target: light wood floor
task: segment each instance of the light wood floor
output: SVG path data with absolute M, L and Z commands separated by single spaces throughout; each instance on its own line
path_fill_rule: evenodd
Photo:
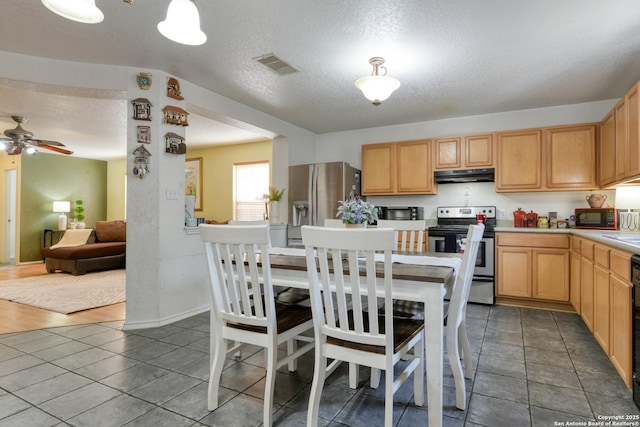
M 66 315 L 0 299 L 0 334 L 63 326 L 121 320 L 125 319 L 125 302 L 121 303 L 83 311 Z M 47 274 L 44 263 L 38 263 L 11 267 L 0 268 L 0 281 Z M 58 274 L 68 274 L 66 273 L 54 273 Z

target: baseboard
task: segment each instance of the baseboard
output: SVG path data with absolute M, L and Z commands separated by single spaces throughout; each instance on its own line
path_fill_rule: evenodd
M 126 331 L 160 327 L 209 311 L 211 307 L 207 306 L 185 312 L 176 314 L 162 319 L 157 319 L 145 321 L 131 321 L 125 320 L 122 330 Z

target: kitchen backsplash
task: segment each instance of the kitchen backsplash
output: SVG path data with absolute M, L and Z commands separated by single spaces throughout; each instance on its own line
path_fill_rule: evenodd
M 468 183 L 439 185 L 437 195 L 419 196 L 368 196 L 367 200 L 375 205 L 384 206 L 423 206 L 425 219 L 431 219 L 436 218 L 436 207 L 441 206 L 496 206 L 499 220 L 513 221 L 513 211 L 521 208 L 527 212 L 533 211 L 541 215 L 546 215 L 550 212 L 558 212 L 558 219 L 564 219 L 574 214 L 574 208 L 589 208 L 586 197 L 593 193 L 599 193 L 607 195 L 605 206 L 615 206 L 615 190 L 574 191 L 556 192 L 504 193 L 496 193 L 493 182 L 485 183 Z M 499 216 L 504 212 L 504 217 Z M 640 185 L 637 189 L 640 193 Z

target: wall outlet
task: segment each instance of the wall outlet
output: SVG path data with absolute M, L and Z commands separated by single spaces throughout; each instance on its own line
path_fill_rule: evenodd
M 506 213 L 504 209 L 497 209 L 498 219 L 504 220 L 506 216 Z
M 169 200 L 177 200 L 178 198 L 178 190 L 174 188 L 167 188 L 166 191 L 166 199 Z

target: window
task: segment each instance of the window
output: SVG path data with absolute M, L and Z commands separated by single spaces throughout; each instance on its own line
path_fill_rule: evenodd
M 268 194 L 269 180 L 269 162 L 260 162 L 256 163 L 234 164 L 234 220 L 264 220 L 267 216 L 264 195 Z

